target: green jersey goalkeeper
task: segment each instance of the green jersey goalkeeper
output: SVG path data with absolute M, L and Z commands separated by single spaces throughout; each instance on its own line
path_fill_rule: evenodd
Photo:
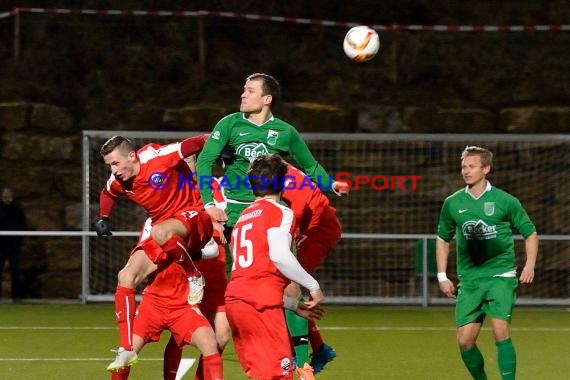
M 247 180 L 247 173 L 250 162 L 260 155 L 269 154 L 277 154 L 290 157 L 320 188 L 332 190 L 343 196 L 347 190 L 343 183 L 333 181 L 327 172 L 315 159 L 295 128 L 272 114 L 271 108 L 278 101 L 280 94 L 279 82 L 268 74 L 255 73 L 247 77 L 241 97 L 240 111 L 226 116 L 219 121 L 205 144 L 197 162 L 197 173 L 201 196 L 207 212 L 217 221 L 226 222 L 226 233 L 230 232 L 239 215 L 255 198 Z M 235 156 L 234 161 L 225 167 L 225 175 L 221 181 L 227 200 L 227 207 L 225 211 L 214 206 L 211 186 L 212 169 L 224 150 L 231 150 Z
M 489 317 L 497 348 L 499 370 L 503 380 L 515 380 L 516 364 L 515 349 L 510 337 L 510 322 L 519 280 L 523 285 L 534 281 L 534 271 L 538 249 L 538 239 L 535 227 L 519 201 L 513 196 L 491 185 L 486 178 L 492 167 L 492 153 L 486 149 L 474 146 L 467 146 L 462 154 L 461 171 L 466 187 L 449 196 L 444 202 L 440 215 L 438 229 L 438 239 L 436 243 L 437 275 L 441 291 L 450 298 L 455 298 L 455 287 L 446 274 L 450 240 L 455 236 L 456 241 L 458 285 L 455 318 L 458 330 L 457 340 L 462 360 L 474 379 L 481 380 L 487 379 L 482 355 L 477 346 L 476 341 L 485 317 Z M 517 281 L 515 248 L 512 236 L 513 227 L 525 238 L 526 262 Z

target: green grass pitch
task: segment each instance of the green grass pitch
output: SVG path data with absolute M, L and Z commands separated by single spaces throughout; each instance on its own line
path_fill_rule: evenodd
M 328 306 L 326 315 L 319 325 L 326 341 L 337 349 L 337 358 L 316 377 L 322 380 L 355 379 L 411 380 L 470 379 L 457 353 L 452 307 L 415 308 L 411 307 L 343 306 Z M 114 322 L 113 306 L 109 304 L 70 305 L 30 304 L 0 304 L 0 380 L 56 380 L 67 379 L 86 380 L 111 378 L 104 369 L 113 357 L 109 350 L 117 345 L 118 337 Z M 519 307 L 514 310 L 512 335 L 518 358 L 518 380 L 570 379 L 570 309 L 558 308 L 527 308 Z M 164 334 L 160 343 L 147 345 L 141 353 L 141 360 L 133 368 L 130 378 L 140 380 L 161 378 L 162 350 L 169 336 Z M 485 327 L 479 339 L 479 345 L 485 358 L 489 380 L 499 379 L 496 360 L 496 353 L 491 332 Z M 224 354 L 224 379 L 245 379 L 231 344 Z M 185 352 L 184 358 L 196 357 L 196 351 L 190 346 Z M 194 366 L 183 379 L 193 379 Z

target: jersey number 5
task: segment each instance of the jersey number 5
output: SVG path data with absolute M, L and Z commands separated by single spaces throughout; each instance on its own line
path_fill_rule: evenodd
M 246 237 L 248 231 L 252 229 L 252 224 L 250 223 L 244 225 L 239 228 L 234 228 L 232 232 L 232 248 L 232 271 L 236 269 L 236 262 L 242 268 L 246 268 L 252 265 L 253 261 L 253 242 Z

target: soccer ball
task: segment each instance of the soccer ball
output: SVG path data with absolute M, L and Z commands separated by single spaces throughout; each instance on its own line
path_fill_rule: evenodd
M 350 29 L 345 36 L 343 44 L 344 52 L 351 60 L 359 62 L 367 61 L 373 58 L 378 52 L 380 45 L 379 36 L 375 30 L 367 26 L 357 26 Z

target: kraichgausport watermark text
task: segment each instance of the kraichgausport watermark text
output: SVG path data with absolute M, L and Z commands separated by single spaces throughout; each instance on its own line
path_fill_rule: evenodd
M 270 186 L 274 189 L 278 187 L 287 190 L 313 190 L 318 189 L 324 191 L 332 190 L 332 184 L 336 181 L 346 183 L 349 190 L 359 190 L 364 187 L 370 187 L 376 191 L 414 191 L 418 190 L 418 184 L 422 177 L 421 175 L 357 175 L 347 172 L 340 172 L 334 177 L 318 177 L 314 182 L 309 176 L 305 176 L 300 180 L 295 176 L 288 176 L 282 177 L 280 182 L 275 178 L 248 176 L 237 176 L 230 179 L 228 176 L 217 177 L 211 176 L 198 176 L 194 173 L 187 174 L 179 173 L 176 183 L 177 189 L 181 190 L 184 186 L 188 186 L 193 190 L 211 189 L 214 181 L 218 182 L 220 187 L 230 190 L 239 190 L 244 189 L 249 190 L 264 189 Z M 163 190 L 169 187 L 172 182 L 166 173 L 160 172 L 154 172 L 147 178 L 148 185 L 155 190 Z M 261 184 L 255 187 L 250 184 L 250 178 Z
M 379 191 L 384 191 L 388 190 L 393 191 L 397 190 L 406 191 L 416 191 L 418 187 L 418 181 L 423 177 L 420 175 L 383 175 L 379 174 L 375 175 L 354 175 L 348 172 L 338 172 L 334 180 L 341 182 L 345 182 L 351 190 L 358 190 L 364 186 L 369 186 L 373 189 Z

